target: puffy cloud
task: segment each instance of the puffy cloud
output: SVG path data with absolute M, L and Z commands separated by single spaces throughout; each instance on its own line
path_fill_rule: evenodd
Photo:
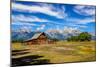
M 64 28 L 63 32 L 66 33 L 74 33 L 75 32 L 80 33 L 80 32 L 77 27 L 72 28 L 74 27 L 64 27 Z
M 81 15 L 88 16 L 95 16 L 95 6 L 91 6 L 85 5 L 87 6 L 81 5 L 80 6 L 78 5 L 76 6 L 75 6 L 73 10 L 77 13 Z
M 17 31 L 24 32 L 31 32 L 32 31 L 32 27 L 28 26 L 24 26 L 22 27 Z
M 44 29 L 45 27 L 45 25 L 42 25 L 35 30 L 38 31 L 39 31 Z
M 87 26 L 83 25 L 79 25 L 79 28 L 87 28 Z
M 28 33 L 32 32 L 32 28 L 33 27 L 24 25 L 15 29 L 12 28 L 12 30 L 11 28 L 12 32 L 21 32 L 19 33 L 28 32 Z
M 60 29 L 60 26 L 57 26 L 57 28 L 53 29 L 52 28 L 47 30 L 46 32 L 49 33 L 59 33 L 63 34 L 68 33 L 72 34 L 73 32 L 73 34 L 76 33 L 80 33 L 80 30 L 76 27 L 72 28 L 74 27 L 66 27 L 65 25 L 63 29 Z
M 27 5 L 15 3 L 12 3 L 12 9 L 18 11 L 28 12 L 37 13 L 41 13 L 45 14 L 56 17 L 56 18 L 60 18 L 61 19 L 65 17 L 66 16 L 68 15 L 66 14 L 65 13 L 65 8 L 63 7 L 60 9 L 58 9 L 54 7 L 50 4 L 46 4 L 34 5 Z

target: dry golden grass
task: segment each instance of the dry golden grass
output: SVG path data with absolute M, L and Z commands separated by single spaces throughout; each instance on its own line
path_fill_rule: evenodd
M 49 59 L 51 63 L 60 63 L 71 62 L 75 62 L 90 61 L 95 61 L 96 59 L 95 57 L 97 56 L 95 55 L 96 53 L 95 41 L 87 42 L 70 42 L 64 41 L 60 41 L 55 44 L 50 44 L 36 45 L 23 45 L 20 43 L 12 43 L 12 50 L 19 50 L 30 49 L 26 51 L 30 52 L 29 53 L 21 55 L 13 56 L 13 58 L 17 58 L 25 56 L 34 55 L 35 55 L 44 56 L 39 59 Z

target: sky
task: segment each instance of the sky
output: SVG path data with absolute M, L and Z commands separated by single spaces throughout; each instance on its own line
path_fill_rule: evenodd
M 12 22 L 11 21 L 12 30 L 16 31 L 20 29 L 34 31 L 43 31 L 43 32 L 48 30 L 51 29 L 53 30 L 56 29 L 62 30 L 68 28 L 66 29 L 70 28 L 73 29 L 77 29 L 83 32 L 86 32 L 95 33 L 95 27 L 96 23 L 95 18 L 95 11 L 96 7 L 92 5 L 86 5 L 70 4 L 65 4 L 49 3 L 33 2 L 17 1 L 13 1 L 12 4 L 11 12 L 12 12 L 11 16 Z

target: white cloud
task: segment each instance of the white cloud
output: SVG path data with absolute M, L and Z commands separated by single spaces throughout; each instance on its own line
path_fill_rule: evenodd
M 65 25 L 64 29 L 64 33 L 71 33 L 75 31 L 78 31 L 78 28 L 76 27 L 66 27 Z
M 78 28 L 74 27 L 66 27 L 66 26 L 62 29 L 59 28 L 61 27 L 58 27 L 54 29 L 51 28 L 46 31 L 46 33 L 49 33 L 47 34 L 52 33 L 59 33 L 64 35 L 69 34 L 74 34 L 72 35 L 77 34 L 79 34 L 81 32 Z
M 95 22 L 95 19 L 93 18 L 87 18 L 85 19 L 81 19 L 77 20 L 77 24 L 85 24 L 93 22 Z
M 38 26 L 38 25 L 30 23 L 25 23 L 17 22 L 15 23 L 10 23 L 13 25 L 17 25 L 26 26 L 24 25 L 29 26 Z
M 79 5 L 81 6 L 78 5 L 76 6 L 75 6 L 73 10 L 77 13 L 81 15 L 88 16 L 95 16 L 95 6 L 91 6 L 85 5 L 87 6 Z
M 70 22 L 76 24 L 85 24 L 95 22 L 95 18 L 86 18 L 82 19 L 78 18 L 69 18 L 65 21 L 68 22 Z
M 21 14 L 19 15 L 12 15 L 12 23 L 18 25 L 34 25 L 35 26 L 34 22 L 44 22 L 48 23 L 49 26 L 49 24 L 54 25 L 54 24 L 57 25 L 65 25 L 62 23 L 58 23 L 51 20 L 45 19 L 40 18 L 35 16 L 28 16 Z
M 15 29 L 12 28 L 12 31 L 15 32 L 20 32 L 20 33 L 24 32 L 28 32 L 28 33 L 32 32 L 32 27 L 30 26 L 23 26 L 25 25 L 22 26 Z
M 12 9 L 18 11 L 30 12 L 35 13 L 41 13 L 45 14 L 56 17 L 56 18 L 60 18 L 60 19 L 64 18 L 67 14 L 64 13 L 65 10 L 63 6 L 61 9 L 57 10 L 58 9 L 49 4 L 41 4 L 40 6 L 38 5 L 27 5 L 15 3 L 12 3 Z
M 79 25 L 79 28 L 87 28 L 87 26 L 83 25 Z
M 22 27 L 16 31 L 23 32 L 31 32 L 32 31 L 32 27 L 28 26 L 24 26 Z
M 19 15 L 12 15 L 12 21 L 15 22 L 47 22 L 49 21 L 45 19 L 41 19 L 35 16 L 31 16 Z
M 45 27 L 45 25 L 42 25 L 35 30 L 38 31 L 39 31 L 44 29 Z

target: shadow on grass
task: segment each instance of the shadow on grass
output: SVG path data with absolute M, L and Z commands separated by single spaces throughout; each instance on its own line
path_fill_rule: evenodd
M 16 56 L 26 54 L 31 52 L 21 52 L 19 53 L 12 53 L 12 56 Z
M 21 66 L 34 65 L 38 65 L 47 64 L 51 64 L 50 61 L 51 60 L 45 59 L 39 59 L 44 56 L 34 55 L 30 55 L 32 56 L 28 56 L 17 58 L 12 58 L 12 67 Z
M 26 54 L 31 52 L 27 51 L 30 49 L 25 49 L 23 50 L 12 50 L 12 56 L 16 56 Z
M 21 52 L 29 50 L 30 49 L 25 49 L 21 50 L 12 50 L 12 52 Z

